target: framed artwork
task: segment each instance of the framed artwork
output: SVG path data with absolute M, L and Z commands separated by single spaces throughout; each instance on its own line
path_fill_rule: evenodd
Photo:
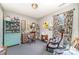
M 48 29 L 48 21 L 45 21 L 43 25 L 43 28 Z
M 21 32 L 24 32 L 26 29 L 26 20 L 21 20 Z

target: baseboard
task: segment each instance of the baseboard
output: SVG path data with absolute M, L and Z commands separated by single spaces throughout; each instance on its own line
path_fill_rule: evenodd
M 16 44 L 16 45 L 7 46 L 7 48 L 19 45 L 20 44 Z

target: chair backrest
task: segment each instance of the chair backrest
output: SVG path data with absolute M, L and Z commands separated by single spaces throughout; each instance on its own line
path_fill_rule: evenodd
M 59 46 L 63 38 L 64 37 L 61 37 L 59 42 L 58 45 L 58 49 L 59 47 Z

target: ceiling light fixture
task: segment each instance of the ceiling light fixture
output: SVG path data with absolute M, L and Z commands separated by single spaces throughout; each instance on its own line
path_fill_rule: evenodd
M 66 4 L 67 3 L 63 3 L 58 6 L 60 7 Z
M 33 9 L 37 9 L 38 8 L 38 4 L 36 3 L 32 3 L 32 7 Z

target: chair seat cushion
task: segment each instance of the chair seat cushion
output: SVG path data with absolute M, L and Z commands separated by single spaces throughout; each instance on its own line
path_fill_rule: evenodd
M 48 46 L 54 48 L 55 48 L 59 45 L 56 45 L 58 44 L 54 45 L 50 43 Z

